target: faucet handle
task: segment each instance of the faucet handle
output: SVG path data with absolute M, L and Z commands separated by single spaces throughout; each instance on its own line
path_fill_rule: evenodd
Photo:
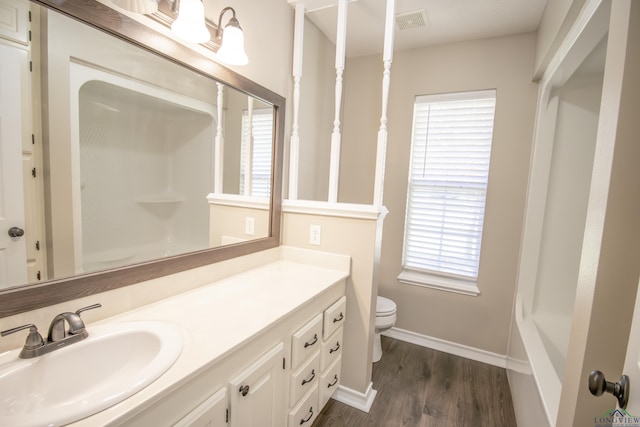
M 76 315 L 80 315 L 82 312 L 102 307 L 103 306 L 99 303 L 97 303 L 92 305 L 78 309 L 75 313 Z
M 24 349 L 31 350 L 40 347 L 44 346 L 44 341 L 41 335 L 34 324 L 28 324 L 16 327 L 0 332 L 0 336 L 3 337 L 17 332 L 26 329 L 30 330 L 25 342 Z

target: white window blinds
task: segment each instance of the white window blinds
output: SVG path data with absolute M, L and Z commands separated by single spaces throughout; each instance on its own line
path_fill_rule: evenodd
M 495 108 L 495 90 L 417 97 L 415 101 L 406 221 L 405 228 L 403 263 L 404 269 L 473 281 L 477 279 L 483 223 Z
M 241 175 L 240 182 L 241 194 L 260 197 L 270 197 L 272 149 L 273 145 L 273 109 L 257 109 L 252 111 L 252 127 L 249 126 L 249 115 L 247 110 L 243 110 L 242 124 Z M 250 183 L 247 183 L 247 179 L 250 175 Z M 251 159 L 246 158 L 250 153 Z M 250 139 L 250 131 L 253 137 Z M 248 163 L 252 166 L 247 167 Z

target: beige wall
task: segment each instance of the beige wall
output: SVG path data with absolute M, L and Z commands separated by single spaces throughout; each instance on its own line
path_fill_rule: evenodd
M 251 240 L 268 236 L 270 223 L 270 218 L 268 208 L 263 209 L 244 207 L 240 205 L 236 206 L 222 204 L 210 203 L 209 240 L 210 247 L 214 247 L 246 240 Z M 251 236 L 245 232 L 246 218 L 254 218 L 254 232 Z
M 531 71 L 533 66 L 535 35 L 522 35 L 466 42 L 395 53 L 391 74 L 391 90 L 389 108 L 389 141 L 386 165 L 384 203 L 389 210 L 383 233 L 379 293 L 394 300 L 398 307 L 396 327 L 429 336 L 500 354 L 506 354 L 514 292 L 529 165 L 537 86 L 531 82 Z M 497 105 L 478 286 L 481 294 L 475 297 L 402 284 L 395 279 L 401 270 L 401 264 L 413 103 L 415 95 L 486 89 L 497 88 Z M 377 55 L 349 60 L 347 65 L 344 128 L 340 189 L 340 199 L 351 202 L 367 202 L 372 194 L 375 138 L 380 111 L 378 90 L 372 90 L 381 73 L 380 59 Z

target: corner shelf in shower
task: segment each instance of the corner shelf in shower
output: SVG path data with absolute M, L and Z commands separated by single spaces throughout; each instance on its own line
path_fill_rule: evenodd
M 136 200 L 137 203 L 146 204 L 175 204 L 182 203 L 185 199 L 185 197 L 179 194 L 173 193 L 160 193 L 156 194 L 151 194 L 137 197 Z

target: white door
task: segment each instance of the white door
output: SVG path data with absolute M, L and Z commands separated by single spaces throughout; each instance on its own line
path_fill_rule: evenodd
M 25 222 L 24 215 L 22 157 L 22 146 L 24 135 L 22 123 L 23 115 L 23 95 L 24 85 L 15 82 L 25 82 L 26 78 L 28 59 L 28 53 L 24 50 L 0 43 L 0 289 L 13 285 L 27 283 L 26 250 L 24 237 L 9 237 L 9 231 L 13 228 L 19 235 L 21 229 L 24 233 Z

